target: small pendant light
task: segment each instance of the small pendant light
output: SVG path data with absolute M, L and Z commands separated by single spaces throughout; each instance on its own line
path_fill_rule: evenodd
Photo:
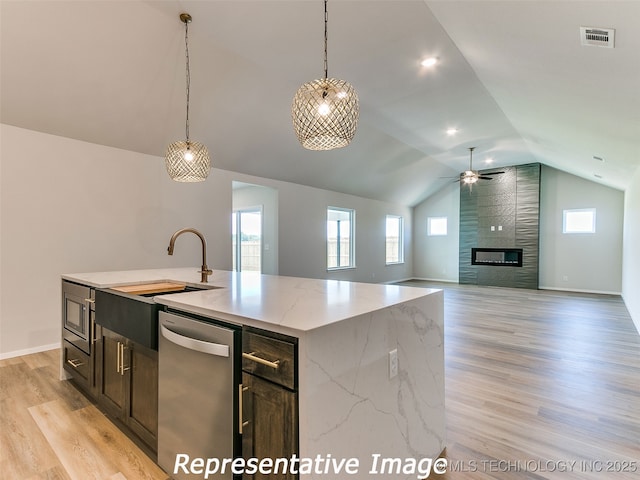
M 329 150 L 346 146 L 350 143 L 356 133 L 359 111 L 358 96 L 352 85 L 345 81 L 328 77 L 327 45 L 328 41 L 327 27 L 328 23 L 327 0 L 324 0 L 324 78 L 303 84 L 295 94 L 292 105 L 292 117 L 295 133 L 303 147 L 312 150 Z
M 190 70 L 188 40 L 188 24 L 192 21 L 192 17 L 186 13 L 182 13 L 179 18 L 185 25 L 186 76 L 186 121 L 185 125 L 186 135 L 186 140 L 174 142 L 168 146 L 165 161 L 167 172 L 172 179 L 179 182 L 200 182 L 205 180 L 209 173 L 211 166 L 209 153 L 206 146 L 200 143 L 191 141 L 189 137 L 189 111 L 190 89 Z

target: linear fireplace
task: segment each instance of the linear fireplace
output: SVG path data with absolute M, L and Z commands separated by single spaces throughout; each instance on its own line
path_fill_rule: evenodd
M 472 248 L 471 261 L 472 265 L 507 266 L 518 267 L 522 267 L 523 263 L 523 249 L 513 248 Z

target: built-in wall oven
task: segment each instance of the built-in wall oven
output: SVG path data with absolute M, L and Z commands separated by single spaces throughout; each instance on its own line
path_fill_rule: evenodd
M 92 324 L 94 324 L 95 306 L 95 290 L 87 286 L 72 283 L 67 281 L 62 281 L 62 309 L 63 333 L 64 339 L 87 354 L 91 354 L 91 346 Z

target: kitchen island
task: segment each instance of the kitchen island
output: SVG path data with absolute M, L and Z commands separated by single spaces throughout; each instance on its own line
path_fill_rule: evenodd
M 299 459 L 315 460 L 311 471 L 301 470 L 300 478 L 373 478 L 377 477 L 414 478 L 426 476 L 429 459 L 437 459 L 445 444 L 443 292 L 439 290 L 408 287 L 218 271 L 214 271 L 207 284 L 201 284 L 197 267 L 62 275 L 64 279 L 97 288 L 170 281 L 207 288 L 199 291 L 157 296 L 154 301 L 172 309 L 244 326 L 254 327 L 298 338 Z

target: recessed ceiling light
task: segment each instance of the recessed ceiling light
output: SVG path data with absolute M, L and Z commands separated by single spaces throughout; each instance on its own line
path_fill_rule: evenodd
M 435 65 L 438 61 L 438 58 L 436 57 L 430 57 L 426 58 L 421 61 L 421 65 L 424 67 L 431 67 Z
M 447 135 L 451 136 L 456 134 L 459 131 L 455 128 L 450 128 L 446 130 Z

